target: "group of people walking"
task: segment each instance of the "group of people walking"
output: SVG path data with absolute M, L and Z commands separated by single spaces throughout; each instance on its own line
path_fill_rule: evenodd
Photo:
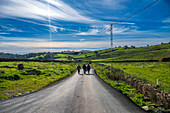
M 85 63 L 82 67 L 83 69 L 84 74 L 86 74 L 86 72 L 87 70 L 89 75 L 89 73 L 91 68 L 89 64 L 88 63 L 87 67 Z M 80 73 L 80 69 L 81 69 L 80 65 L 77 66 L 78 72 L 79 75 Z

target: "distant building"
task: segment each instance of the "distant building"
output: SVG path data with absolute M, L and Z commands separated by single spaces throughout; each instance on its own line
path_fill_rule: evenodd
M 108 48 L 108 50 L 116 51 L 115 50 L 117 49 L 113 48 Z
M 82 50 L 79 52 L 86 53 L 91 52 L 88 50 Z

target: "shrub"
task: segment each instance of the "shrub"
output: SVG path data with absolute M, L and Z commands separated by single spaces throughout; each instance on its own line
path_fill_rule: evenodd
M 2 76 L 1 74 L 0 78 L 2 79 L 11 80 L 19 80 L 21 77 L 17 74 L 13 74 L 15 75 L 4 75 Z
M 20 78 L 20 76 L 16 74 L 14 75 L 13 76 L 13 80 L 19 80 Z
M 20 70 L 24 69 L 24 68 L 23 64 L 18 64 L 18 69 Z
M 26 72 L 21 73 L 24 75 L 40 75 L 41 73 L 41 71 L 37 69 L 28 69 L 30 70 L 26 70 Z

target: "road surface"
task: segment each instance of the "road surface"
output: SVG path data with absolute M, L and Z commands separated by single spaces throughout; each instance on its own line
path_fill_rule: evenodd
M 77 73 L 66 79 L 52 86 L 39 91 L 34 93 L 23 96 L 12 98 L 5 100 L 1 100 L 0 103 L 0 113 L 144 113 L 144 111 L 137 106 L 119 92 L 110 87 L 109 85 L 105 83 L 99 78 L 94 74 L 94 70 L 91 70 L 89 75 L 77 74 Z M 83 73 L 82 69 L 80 73 Z

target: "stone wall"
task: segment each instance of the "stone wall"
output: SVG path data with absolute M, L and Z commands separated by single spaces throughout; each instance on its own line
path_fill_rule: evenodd
M 128 77 L 124 77 L 124 81 L 128 82 L 127 83 L 135 88 L 140 92 L 145 95 L 145 98 L 147 98 L 152 101 L 154 101 L 159 104 L 164 106 L 165 109 L 170 109 L 170 94 L 166 92 L 161 90 L 158 86 L 151 84 L 146 84 L 144 83 L 140 80 L 133 78 L 129 76 Z
M 141 93 L 144 94 L 145 98 L 143 99 L 153 101 L 157 103 L 161 106 L 161 105 L 166 109 L 170 109 L 170 94 L 160 89 L 159 86 L 151 84 L 146 84 L 140 80 L 137 79 L 132 77 L 131 75 L 127 76 L 124 76 L 124 72 L 120 69 L 117 69 L 113 68 L 112 71 L 113 69 L 112 73 L 106 73 L 106 74 L 110 79 L 120 81 L 118 80 L 124 81 L 136 89 Z M 111 68 L 109 67 L 108 67 L 109 69 Z

